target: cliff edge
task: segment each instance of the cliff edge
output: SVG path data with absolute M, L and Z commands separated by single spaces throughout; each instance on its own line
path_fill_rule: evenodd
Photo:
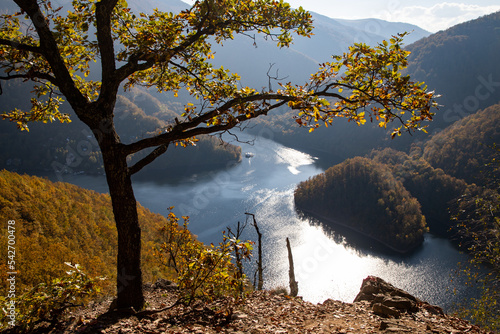
M 319 305 L 303 301 L 300 297 L 293 298 L 282 294 L 273 294 L 268 291 L 255 291 L 242 301 L 237 302 L 231 299 L 223 299 L 210 303 L 199 303 L 189 306 L 178 305 L 168 308 L 176 299 L 176 293 L 174 289 L 153 285 L 146 287 L 148 310 L 166 309 L 160 312 L 109 312 L 110 300 L 94 303 L 83 310 L 76 311 L 68 318 L 67 322 L 50 333 L 106 333 L 111 334 L 164 333 L 316 333 L 421 333 L 448 334 L 452 333 L 487 334 L 488 332 L 462 319 L 447 315 L 439 308 L 422 301 L 376 277 L 370 276 L 363 281 L 360 292 L 352 304 L 328 299 Z

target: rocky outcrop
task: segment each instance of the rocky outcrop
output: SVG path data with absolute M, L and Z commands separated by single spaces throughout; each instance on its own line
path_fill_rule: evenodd
M 402 313 L 406 313 L 410 314 L 419 311 L 421 308 L 426 310 L 431 313 L 444 316 L 445 315 L 442 309 L 436 306 L 430 305 L 429 303 L 422 301 L 405 291 L 395 287 L 389 283 L 378 277 L 373 276 L 369 276 L 363 280 L 363 281 L 360 291 L 354 300 L 354 303 L 364 301 L 370 302 L 373 312 L 378 315 L 384 317 L 400 318 Z

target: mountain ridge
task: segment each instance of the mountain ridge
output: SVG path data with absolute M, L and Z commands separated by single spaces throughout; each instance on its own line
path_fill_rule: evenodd
M 417 41 L 406 48 L 410 52 L 409 63 L 406 73 L 416 80 L 425 82 L 430 90 L 435 90 L 442 96 L 438 101 L 442 106 L 429 127 L 432 132 L 439 131 L 456 121 L 499 102 L 500 98 L 500 67 L 496 65 L 497 58 L 500 53 L 500 11 L 443 30 Z

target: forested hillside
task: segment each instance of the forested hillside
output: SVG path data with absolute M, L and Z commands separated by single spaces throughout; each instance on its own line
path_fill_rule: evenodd
M 403 152 L 390 149 L 385 149 L 381 151 L 373 151 L 370 156 L 374 161 L 385 164 L 390 168 L 392 175 L 402 182 L 405 188 L 417 199 L 421 206 L 431 233 L 445 237 L 456 237 L 455 223 L 452 219 L 449 209 L 453 202 L 458 198 L 467 190 L 472 192 L 477 191 L 476 187 L 469 185 L 464 181 L 456 178 L 447 174 L 441 169 L 432 167 L 427 161 L 422 158 L 419 149 L 415 148 L 410 155 Z
M 436 90 L 442 97 L 439 102 L 443 106 L 430 126 L 434 130 L 444 129 L 454 122 L 500 101 L 500 68 L 498 64 L 498 56 L 500 52 L 500 11 L 492 14 L 467 22 L 455 26 L 422 39 L 408 46 L 407 50 L 411 51 L 409 66 L 407 72 L 417 80 L 426 82 L 430 90 Z
M 500 104 L 496 104 L 482 110 L 477 113 L 464 118 L 456 123 L 433 136 L 424 146 L 423 157 L 434 167 L 443 169 L 447 173 L 461 179 L 465 180 L 469 183 L 476 183 L 482 185 L 486 185 L 489 179 L 500 179 L 499 171 L 488 167 L 487 164 L 492 161 L 492 157 L 495 153 L 494 144 L 500 144 Z M 487 171 L 491 171 L 495 175 L 489 175 Z
M 347 226 L 357 231 L 381 241 L 392 248 L 402 252 L 412 250 L 423 242 L 423 234 L 427 231 L 425 219 L 421 212 L 420 204 L 404 187 L 401 181 L 397 180 L 386 165 L 374 161 L 366 158 L 357 157 L 346 161 L 330 168 L 323 173 L 299 184 L 295 191 L 295 202 L 297 209 L 320 219 L 326 224 L 338 224 Z
M 15 220 L 15 267 L 18 272 L 16 284 L 17 291 L 21 292 L 26 288 L 62 276 L 68 268 L 63 262 L 79 263 L 91 276 L 107 276 L 106 284 L 110 287 L 114 285 L 116 277 L 117 234 L 109 195 L 100 194 L 65 183 L 54 183 L 38 177 L 22 175 L 0 170 L 0 216 L 3 222 Z M 166 220 L 163 216 L 153 213 L 139 205 L 138 210 L 143 236 L 143 269 L 146 283 L 161 275 L 161 268 L 152 255 L 151 248 L 160 241 L 159 229 L 166 225 Z M 1 225 L 0 242 L 3 258 L 7 259 L 7 242 L 9 234 L 6 223 Z M 5 260 L 1 265 L 3 269 L 0 274 L 2 291 L 6 290 L 6 276 L 8 271 Z

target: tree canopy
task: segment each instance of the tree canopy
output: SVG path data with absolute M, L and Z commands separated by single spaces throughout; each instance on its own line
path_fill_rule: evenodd
M 424 127 L 423 121 L 432 120 L 431 108 L 436 106 L 434 93 L 427 91 L 424 84 L 414 81 L 399 72 L 407 66 L 408 52 L 401 48 L 403 33 L 374 47 L 357 43 L 341 56 L 334 56 L 332 61 L 323 63 L 304 85 L 281 84 L 278 90 L 258 90 L 238 85 L 239 76 L 222 67 L 216 68 L 209 62 L 215 55 L 210 47 L 214 43 L 222 44 L 231 40 L 235 34 L 252 35 L 257 32 L 275 41 L 278 47 L 287 47 L 292 41 L 292 34 L 311 38 L 313 29 L 311 15 L 302 9 L 292 9 L 287 2 L 274 0 L 197 0 L 192 7 L 177 14 L 155 10 L 152 14 L 134 13 L 124 0 L 74 0 L 69 8 L 55 8 L 50 1 L 13 0 L 21 9 L 18 13 L 1 15 L 0 23 L 0 81 L 20 79 L 34 83 L 30 110 L 7 110 L 1 114 L 3 118 L 15 122 L 19 128 L 27 130 L 29 121 L 70 121 L 59 109 L 63 98 L 69 103 L 79 119 L 91 129 L 99 144 L 111 197 L 118 234 L 117 286 L 119 307 L 142 308 L 144 303 L 140 265 L 140 249 L 141 235 L 131 177 L 166 151 L 170 144 L 190 145 L 196 136 L 226 131 L 282 106 L 297 110 L 296 122 L 312 131 L 322 123 L 329 125 L 335 117 L 345 117 L 358 124 L 373 120 L 383 127 L 395 119 L 401 123 L 393 130 L 393 136 Z M 138 85 L 155 88 L 160 92 L 178 92 L 185 88 L 194 99 L 185 105 L 184 113 L 150 136 L 125 144 L 115 128 L 114 109 L 120 87 L 128 89 Z M 129 166 L 128 156 L 146 149 L 151 150 L 140 160 Z M 91 73 L 91 63 L 99 60 L 98 80 Z
M 194 96 L 203 100 L 196 106 L 187 104 L 183 129 L 201 124 L 220 125 L 243 120 L 276 107 L 276 104 L 267 105 L 274 99 L 302 111 L 297 122 L 306 123 L 321 120 L 330 122 L 333 116 L 347 116 L 359 123 L 364 123 L 369 115 L 377 118 L 381 126 L 409 111 L 412 115 L 404 124 L 410 128 L 421 128 L 421 121 L 430 119 L 433 93 L 425 92 L 421 83 L 414 83 L 398 72 L 407 66 L 406 58 L 409 53 L 400 48 L 404 33 L 374 48 L 360 43 L 352 47 L 347 54 L 333 57 L 335 61 L 322 64 L 320 69 L 304 86 L 281 85 L 281 89 L 274 93 L 256 91 L 247 87 L 240 89 L 237 84 L 239 77 L 223 67 L 214 69 L 208 61 L 215 56 L 211 50 L 211 43 L 222 43 L 232 38 L 234 34 L 260 32 L 275 40 L 278 47 L 287 47 L 292 41 L 292 32 L 309 38 L 312 34 L 311 16 L 301 8 L 293 10 L 284 1 L 199 1 L 191 8 L 176 14 L 156 11 L 150 15 L 132 13 L 125 1 L 73 1 L 73 9 L 63 14 L 63 7 L 53 8 L 51 2 L 15 1 L 23 10 L 15 14 L 3 16 L 0 43 L 2 80 L 21 78 L 36 82 L 31 111 L 11 110 L 2 114 L 3 118 L 15 121 L 21 129 L 27 129 L 29 121 L 69 121 L 68 115 L 58 112 L 63 96 L 71 103 L 99 103 L 107 91 L 116 90 L 122 82 L 127 89 L 135 85 L 155 87 L 160 91 L 178 91 L 184 87 Z M 101 81 L 88 80 L 90 64 L 100 58 L 103 72 Z M 372 106 L 367 114 L 356 110 Z M 335 80 L 342 69 L 344 73 L 340 80 Z M 335 98 L 337 103 L 331 103 L 324 98 Z M 34 24 L 28 25 L 25 18 L 31 18 Z M 373 102 L 379 102 L 381 106 L 373 106 Z M 347 89 L 351 94 L 340 94 Z M 199 108 L 205 111 L 202 118 Z

